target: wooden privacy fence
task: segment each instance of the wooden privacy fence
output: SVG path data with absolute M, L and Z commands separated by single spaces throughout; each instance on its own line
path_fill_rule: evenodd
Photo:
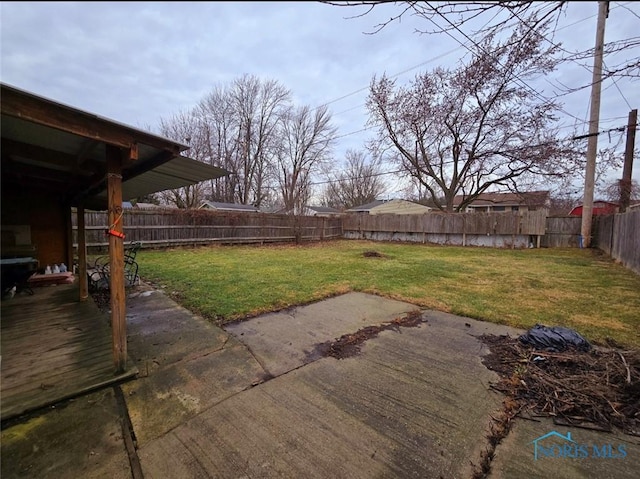
M 214 212 L 205 210 L 125 210 L 122 218 L 126 243 L 140 241 L 144 247 L 164 247 L 221 243 L 228 244 L 317 241 L 337 238 L 403 241 L 468 246 L 515 247 L 581 247 L 581 217 L 547 217 L 545 211 L 480 213 L 451 213 L 431 212 L 419 215 L 398 215 L 394 214 L 372 215 L 351 214 L 340 217 L 320 217 L 249 213 Z M 592 233 L 593 244 L 640 275 L 640 209 L 622 214 L 594 217 Z M 87 246 L 90 252 L 105 249 L 109 243 L 105 234 L 107 227 L 107 212 L 85 211 L 85 218 Z M 72 218 L 74 247 L 77 247 L 77 218 L 74 214 Z
M 367 239 L 409 241 L 442 244 L 505 247 L 517 247 L 540 246 L 540 240 L 546 230 L 546 210 L 526 212 L 481 213 L 453 213 L 431 212 L 419 215 L 396 215 L 392 214 L 372 215 L 347 215 L 343 222 L 344 237 Z
M 598 225 L 596 233 L 594 236 L 597 247 L 615 259 L 619 261 L 626 267 L 639 274 L 640 274 L 640 209 L 636 209 L 625 213 L 598 217 Z
M 342 237 L 342 222 L 341 218 L 309 217 L 254 213 L 238 213 L 216 212 L 204 210 L 125 210 L 122 219 L 125 243 L 140 241 L 144 247 L 161 247 L 221 243 L 226 244 L 307 241 L 329 239 Z M 108 226 L 107 212 L 99 211 L 85 211 L 85 229 L 87 248 L 91 250 L 107 248 L 108 240 L 105 231 Z M 72 221 L 74 247 L 77 247 L 77 218 L 74 213 Z
M 559 216 L 555 217 L 547 217 L 546 222 L 546 232 L 542 240 L 542 246 L 555 248 L 562 247 L 581 247 L 581 232 L 582 218 L 579 216 Z M 595 229 L 598 223 L 594 221 L 591 228 Z

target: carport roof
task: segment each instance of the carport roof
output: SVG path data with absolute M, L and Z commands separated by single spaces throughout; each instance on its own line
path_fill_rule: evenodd
M 107 209 L 106 176 L 106 150 L 110 145 L 132 153 L 137 159 L 124 162 L 122 170 L 123 199 L 127 200 L 148 194 L 195 184 L 229 174 L 226 170 L 191 159 L 181 154 L 190 146 L 47 99 L 0 82 L 2 154 L 2 181 L 25 187 L 35 188 L 63 195 L 71 206 L 81 202 L 90 209 Z
M 139 175 L 125 180 L 122 185 L 123 198 L 138 198 L 148 194 L 177 188 L 198 183 L 206 180 L 218 178 L 229 174 L 226 170 L 203 163 L 184 156 L 177 156 L 171 160 Z M 107 191 L 103 190 L 95 197 L 103 200 L 105 205 L 107 200 Z

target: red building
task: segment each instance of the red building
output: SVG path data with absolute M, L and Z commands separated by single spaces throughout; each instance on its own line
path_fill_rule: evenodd
M 604 201 L 594 201 L 593 205 L 592 216 L 601 215 L 605 215 L 614 214 L 619 211 L 619 207 L 617 203 L 610 202 Z M 569 215 L 582 216 L 583 205 L 578 205 L 570 211 Z

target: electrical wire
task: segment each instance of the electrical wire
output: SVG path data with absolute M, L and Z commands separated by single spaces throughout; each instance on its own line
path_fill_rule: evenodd
M 594 136 L 604 134 L 608 134 L 612 132 L 618 132 L 623 133 L 627 129 L 626 125 L 623 125 L 599 131 L 593 134 L 580 135 L 576 136 L 570 136 L 560 139 L 528 146 L 531 148 L 541 147 L 559 142 L 568 141 L 574 141 L 586 139 L 590 136 Z M 368 175 L 366 177 L 373 177 L 384 176 L 394 174 L 406 173 L 406 169 L 400 169 L 396 170 L 385 171 L 374 174 Z M 310 186 L 320 185 L 333 183 L 341 181 L 341 179 L 334 179 L 332 180 L 327 180 L 315 182 L 311 182 Z M 519 149 L 508 149 L 495 153 L 505 154 L 519 151 Z M 450 165 L 456 162 L 453 160 L 449 160 L 438 163 L 441 165 Z M 619 138 L 617 146 L 619 146 L 622 136 L 622 134 Z M 359 179 L 354 177 L 345 179 L 352 180 Z
M 572 53 L 567 50 L 559 45 L 548 39 L 547 36 L 535 31 L 530 27 L 528 27 L 531 33 L 531 31 L 542 38 L 555 48 L 558 48 L 559 50 L 571 55 Z M 629 102 L 622 92 L 617 83 L 615 78 L 611 77 L 612 82 L 629 108 L 629 109 L 633 109 L 632 108 Z M 593 74 L 592 69 L 576 60 L 569 58 L 569 61 L 575 63 L 587 71 L 588 73 Z M 519 20 L 522 25 L 528 26 L 525 21 L 520 18 L 516 12 L 513 12 L 513 15 Z M 576 90 L 571 91 L 568 93 L 572 93 L 581 89 L 592 87 L 594 83 L 590 83 Z M 603 63 L 606 69 L 607 68 L 606 64 L 603 59 Z M 615 8 L 611 8 L 610 11 L 614 9 Z
M 412 71 L 436 60 L 444 57 L 454 52 L 464 48 L 471 52 L 473 52 L 469 49 L 468 42 L 477 46 L 477 43 L 458 29 L 457 30 L 465 36 L 468 41 L 463 43 L 449 33 L 442 29 L 441 26 L 430 20 L 441 32 L 446 33 L 455 41 L 459 44 L 459 46 L 442 54 L 415 65 L 395 74 L 388 78 L 396 78 L 410 71 Z M 338 102 L 369 89 L 368 85 L 344 95 L 324 103 L 313 109 L 317 109 Z M 598 16 L 594 14 L 563 26 L 555 29 L 556 32 L 561 31 Z M 335 115 L 346 113 L 366 106 L 366 104 L 361 104 L 336 113 Z M 588 124 L 587 120 L 578 118 L 568 112 L 561 110 L 565 114 L 573 118 L 582 124 Z M 624 7 L 632 2 L 628 2 L 624 4 L 619 4 L 609 10 L 614 10 L 615 8 Z M 550 101 L 563 95 L 558 95 L 547 99 L 542 97 L 544 101 Z M 558 46 L 545 37 L 542 37 L 547 41 L 553 45 Z M 585 66 L 574 60 L 572 60 L 584 68 Z M 627 104 L 629 105 L 628 101 L 623 97 Z M 483 28 L 489 23 L 487 22 L 482 28 Z M 489 22 L 493 20 L 495 14 Z M 534 94 L 538 93 L 534 89 Z M 349 136 L 348 134 L 340 137 Z M 567 54 L 569 52 L 563 49 Z M 527 85 L 530 90 L 532 88 Z M 518 20 L 521 21 L 518 16 Z

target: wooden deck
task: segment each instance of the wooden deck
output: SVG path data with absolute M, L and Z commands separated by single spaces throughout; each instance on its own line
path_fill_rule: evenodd
M 79 302 L 78 281 L 73 284 L 39 287 L 33 287 L 34 295 L 20 293 L 11 299 L 2 301 L 0 311 L 1 355 L 1 421 L 124 380 L 137 374 L 137 367 L 128 367 L 125 373 L 116 376 L 112 354 L 112 341 L 108 315 L 100 311 L 94 301 Z

